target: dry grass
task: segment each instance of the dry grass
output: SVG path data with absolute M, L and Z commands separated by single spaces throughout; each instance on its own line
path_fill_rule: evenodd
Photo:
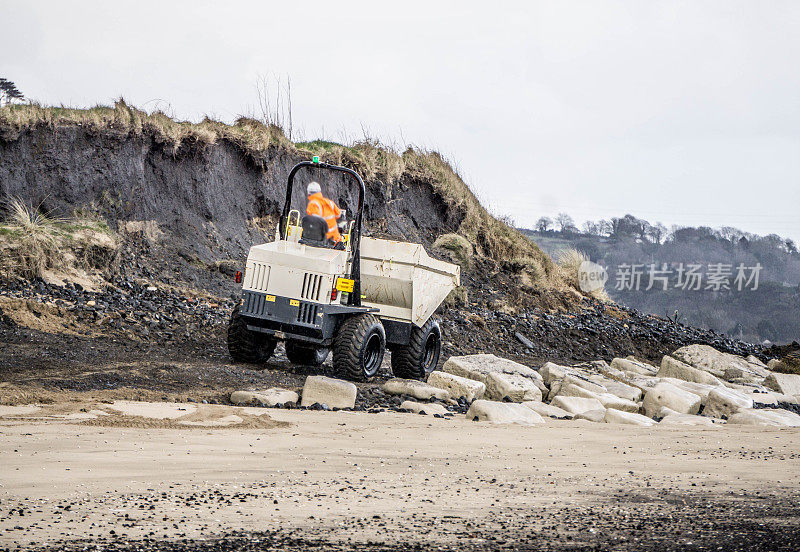
M 590 260 L 587 254 L 572 248 L 560 252 L 557 259 L 558 265 L 563 273 L 566 280 L 571 287 L 579 290 L 579 271 L 581 264 Z M 589 295 L 601 301 L 611 301 L 604 288 L 591 291 Z
M 16 198 L 12 198 L 5 203 L 5 218 L 0 224 L 0 270 L 5 276 L 16 275 L 28 278 L 41 277 L 48 271 L 105 269 L 116 253 L 117 243 L 104 222 L 98 220 L 54 218 Z
M 108 130 L 134 135 L 149 135 L 156 141 L 165 145 L 175 153 L 184 145 L 195 144 L 203 146 L 212 145 L 223 138 L 234 143 L 258 160 L 270 147 L 294 148 L 278 127 L 247 118 L 240 118 L 231 126 L 208 118 L 199 123 L 176 121 L 160 111 L 149 113 L 129 106 L 120 98 L 113 107 L 99 106 L 87 109 L 77 109 L 61 107 L 44 107 L 34 103 L 22 105 L 11 105 L 0 108 L 0 132 L 10 138 L 24 129 L 40 126 L 55 128 L 77 126 L 95 131 Z
M 203 147 L 224 139 L 238 146 L 258 165 L 262 165 L 268 149 L 275 148 L 306 157 L 318 154 L 323 161 L 349 167 L 359 172 L 371 186 L 393 186 L 404 180 L 415 180 L 429 183 L 448 208 L 457 211 L 461 220 L 457 233 L 475 246 L 475 254 L 506 266 L 516 267 L 524 278 L 535 286 L 560 289 L 575 288 L 548 256 L 526 237 L 489 213 L 483 206 L 450 163 L 437 152 L 410 147 L 401 154 L 373 139 L 366 138 L 350 145 L 321 140 L 296 144 L 287 139 L 279 127 L 248 118 L 240 118 L 230 125 L 208 119 L 198 123 L 176 121 L 161 112 L 147 113 L 129 106 L 121 99 L 111 107 L 100 106 L 89 109 L 78 109 L 43 107 L 35 104 L 0 107 L 0 136 L 8 140 L 26 128 L 43 125 L 51 128 L 78 126 L 97 131 L 105 129 L 135 135 L 146 135 L 170 148 L 175 155 L 182 146 L 193 145 Z

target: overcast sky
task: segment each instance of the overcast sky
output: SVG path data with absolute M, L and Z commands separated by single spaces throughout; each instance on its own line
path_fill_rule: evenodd
M 541 216 L 566 211 L 579 221 L 631 214 L 668 225 L 730 225 L 761 234 L 774 233 L 800 239 L 800 2 L 687 1 L 489 2 L 313 2 L 0 1 L 0 75 L 13 80 L 28 97 L 47 104 L 90 106 L 120 97 L 144 109 L 164 108 L 180 118 L 197 120 L 206 114 L 229 122 L 241 114 L 259 114 L 255 86 L 259 75 L 291 77 L 294 127 L 304 138 L 357 139 L 367 132 L 399 147 L 410 144 L 439 149 L 455 161 L 464 178 L 494 212 L 511 216 L 521 226 L 531 226 Z

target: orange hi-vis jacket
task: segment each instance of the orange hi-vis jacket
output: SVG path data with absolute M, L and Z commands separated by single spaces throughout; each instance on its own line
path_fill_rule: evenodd
M 324 218 L 328 225 L 328 231 L 325 237 L 335 243 L 341 242 L 342 238 L 338 229 L 337 220 L 341 215 L 341 211 L 337 205 L 331 200 L 325 197 L 320 193 L 315 193 L 308 196 L 307 214 L 320 216 Z

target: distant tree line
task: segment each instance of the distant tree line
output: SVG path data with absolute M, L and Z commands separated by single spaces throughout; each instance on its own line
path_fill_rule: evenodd
M 790 254 L 799 253 L 796 243 L 791 238 L 783 238 L 775 234 L 763 236 L 747 232 L 731 226 L 724 226 L 717 229 L 705 226 L 695 227 L 685 227 L 674 225 L 669 229 L 660 222 L 652 223 L 629 214 L 616 218 L 586 221 L 580 230 L 576 225 L 573 218 L 568 213 L 560 213 L 553 219 L 544 215 L 536 222 L 535 231 L 542 233 L 550 233 L 559 232 L 573 237 L 588 236 L 606 237 L 615 240 L 633 240 L 641 243 L 662 244 L 668 241 L 677 242 L 697 242 L 718 240 L 745 247 L 752 243 L 761 243 Z
M 7 105 L 15 101 L 19 101 L 24 100 L 24 95 L 21 93 L 13 82 L 4 78 L 0 77 L 0 107 Z

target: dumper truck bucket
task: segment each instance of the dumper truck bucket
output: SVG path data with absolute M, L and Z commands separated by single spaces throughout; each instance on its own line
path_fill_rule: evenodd
M 379 308 L 380 317 L 412 323 L 421 328 L 451 291 L 460 285 L 460 267 L 456 265 L 431 258 L 426 252 L 422 245 L 367 237 L 363 237 L 361 243 L 362 305 Z

